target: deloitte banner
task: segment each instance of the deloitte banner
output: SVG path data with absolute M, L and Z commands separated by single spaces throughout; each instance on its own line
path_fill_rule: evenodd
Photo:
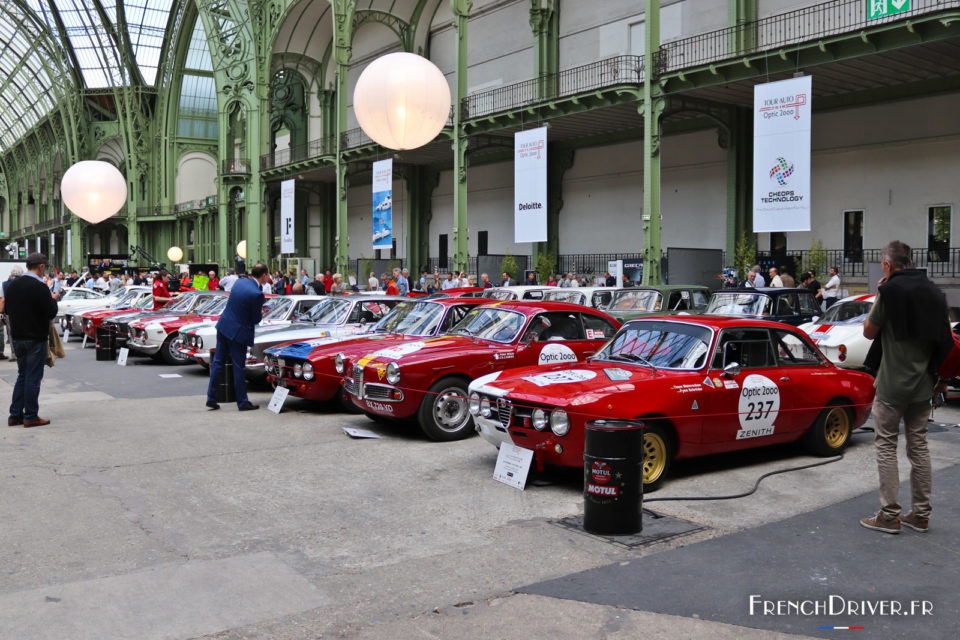
M 515 242 L 542 242 L 547 240 L 547 178 L 546 127 L 534 129 L 515 133 Z
M 392 248 L 392 158 L 373 163 L 372 198 L 373 213 L 372 220 L 372 244 L 374 248 Z
M 295 211 L 294 207 L 295 191 L 295 180 L 292 179 L 281 182 L 281 253 L 296 253 L 294 236 L 295 228 Z
M 810 219 L 811 131 L 811 75 L 754 86 L 754 201 L 753 206 L 754 232 L 810 231 Z

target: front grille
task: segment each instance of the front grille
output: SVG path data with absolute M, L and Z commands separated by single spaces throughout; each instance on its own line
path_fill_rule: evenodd
M 510 425 L 512 414 L 512 404 L 510 400 L 500 397 L 496 401 L 498 417 L 501 425 L 504 429 L 508 428 Z
M 359 383 L 351 378 L 344 378 L 344 390 L 349 394 L 354 396 L 358 396 Z
M 363 379 L 363 367 L 355 365 L 353 368 L 353 380 L 358 383 L 362 383 Z
M 366 384 L 364 387 L 364 396 L 369 399 L 378 400 L 389 400 L 390 396 L 391 388 L 385 385 L 373 384 Z

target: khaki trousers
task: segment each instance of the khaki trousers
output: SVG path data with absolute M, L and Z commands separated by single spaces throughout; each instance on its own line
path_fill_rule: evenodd
M 897 449 L 900 421 L 904 422 L 905 445 L 907 457 L 911 464 L 910 480 L 912 513 L 921 517 L 929 517 L 931 511 L 932 471 L 927 441 L 928 419 L 930 408 L 929 401 L 919 403 L 896 405 L 875 398 L 872 413 L 875 425 L 875 446 L 879 477 L 879 495 L 882 513 L 889 518 L 900 516 L 901 506 L 898 501 L 899 477 L 897 458 Z

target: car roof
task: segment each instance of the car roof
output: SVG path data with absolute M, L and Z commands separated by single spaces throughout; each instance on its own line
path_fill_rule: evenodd
M 565 311 L 587 313 L 608 317 L 606 314 L 582 305 L 556 301 L 533 300 L 513 301 L 490 301 L 487 298 L 488 302 L 482 306 L 486 306 L 494 307 L 521 312 L 527 315 L 531 315 L 545 311 Z
M 714 293 L 759 293 L 770 294 L 795 293 L 812 293 L 809 289 L 802 287 L 787 288 L 781 287 L 737 287 L 739 288 L 720 289 Z
M 461 304 L 490 304 L 490 299 L 465 297 L 440 297 L 436 298 L 428 297 L 416 297 L 414 298 L 407 298 L 405 299 L 415 303 L 424 302 L 438 303 L 447 306 L 451 306 Z
M 650 316 L 624 321 L 624 326 L 635 323 L 653 320 L 671 322 L 679 322 L 697 324 L 717 329 L 741 327 L 748 328 L 752 327 L 761 328 L 793 329 L 800 333 L 804 333 L 795 327 L 783 323 L 746 317 L 713 315 L 666 315 L 662 316 Z

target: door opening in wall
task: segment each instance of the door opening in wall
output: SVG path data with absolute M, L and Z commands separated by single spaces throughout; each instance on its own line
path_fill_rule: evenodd
M 928 207 L 928 260 L 933 261 L 949 261 L 950 248 L 951 220 L 952 207 L 948 205 L 938 205 Z
M 774 232 L 770 234 L 770 251 L 772 255 L 785 255 L 787 248 L 787 237 L 785 232 Z
M 488 231 L 484 230 L 478 232 L 478 242 L 477 255 L 483 256 L 488 255 Z
M 439 251 L 438 264 L 438 268 L 448 268 L 448 234 L 440 234 L 438 246 Z
M 863 260 L 863 210 L 847 210 L 843 212 L 844 219 L 843 250 L 844 262 L 851 263 L 861 263 Z

